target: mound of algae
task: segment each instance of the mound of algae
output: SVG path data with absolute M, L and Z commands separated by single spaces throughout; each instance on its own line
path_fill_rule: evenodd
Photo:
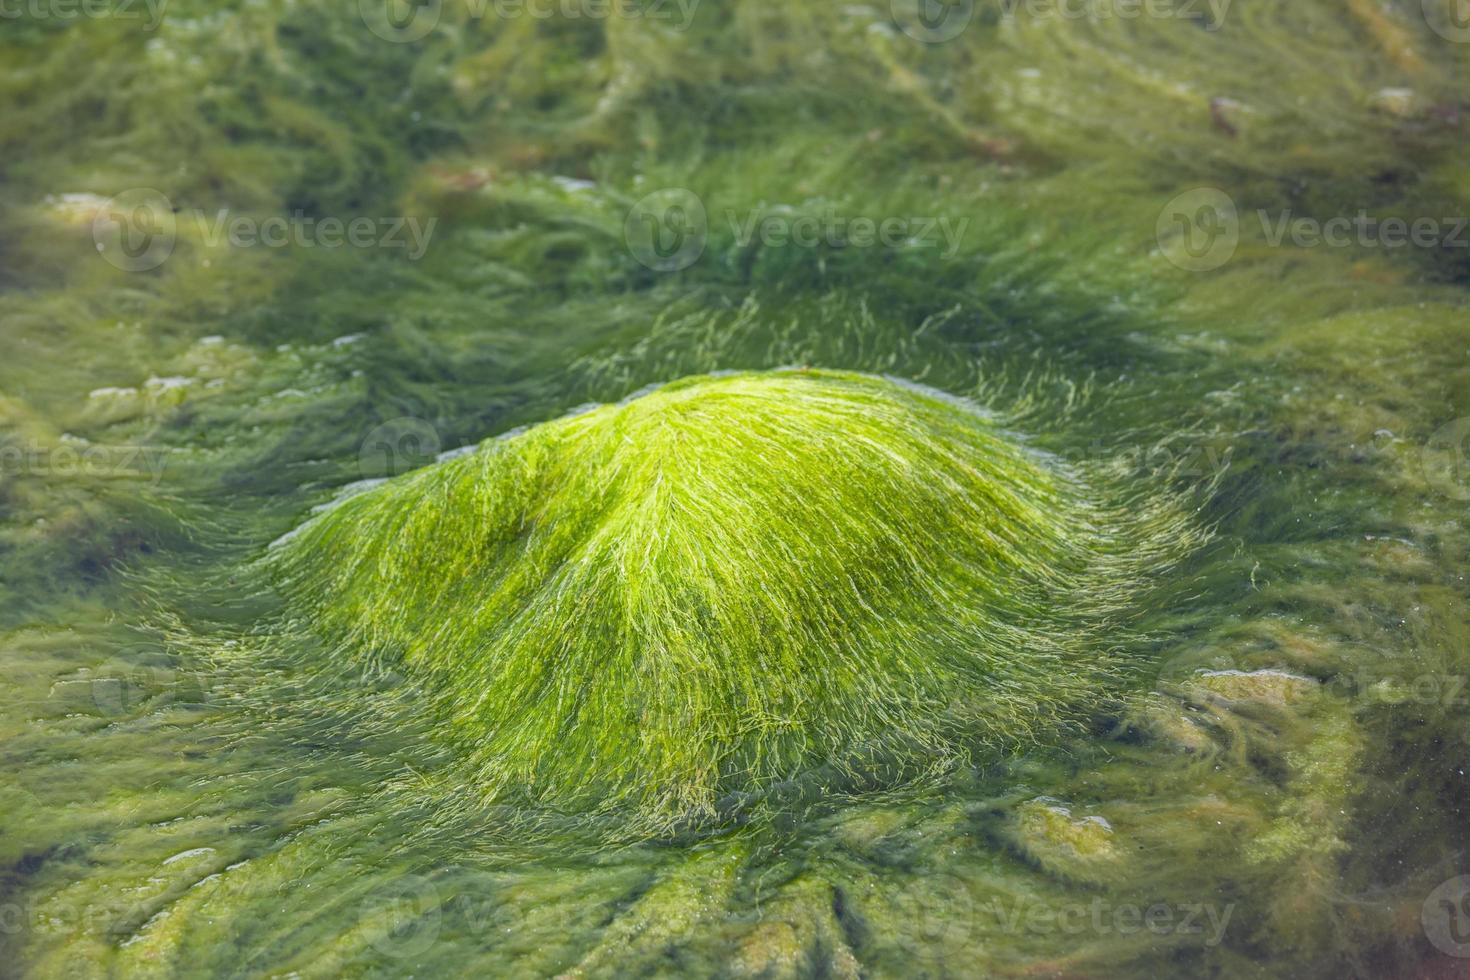
M 293 602 L 334 651 L 412 677 L 437 715 L 436 729 L 462 748 L 483 798 L 579 813 L 617 810 L 636 823 L 673 825 L 718 815 L 781 786 L 852 786 L 940 771 L 984 749 L 1019 744 L 1071 717 L 1143 666 L 1122 641 L 1126 616 L 1150 578 L 1199 540 L 1199 532 L 1178 505 L 1155 494 L 1121 494 L 1028 447 L 974 406 L 938 392 L 867 375 L 796 369 L 694 378 L 515 433 L 344 499 L 276 547 L 270 559 Z

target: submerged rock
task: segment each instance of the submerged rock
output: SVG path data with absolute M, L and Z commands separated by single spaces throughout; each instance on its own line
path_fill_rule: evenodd
M 1021 853 L 1049 873 L 1083 881 L 1100 880 L 1115 872 L 1121 860 L 1111 824 L 1101 815 L 1076 815 L 1071 807 L 1049 797 L 1039 797 L 1021 804 L 1017 809 L 1008 836 Z
M 656 822 L 710 816 L 780 785 L 868 785 L 954 764 L 974 749 L 1022 742 L 1128 677 L 1136 659 L 1122 651 L 1117 626 L 1146 582 L 1199 537 L 1174 505 L 1091 486 L 1084 476 L 1028 448 L 975 407 L 937 392 L 864 375 L 790 370 L 685 379 L 636 398 L 533 427 L 348 498 L 285 540 L 270 558 L 294 604 L 341 656 L 390 666 L 423 682 L 446 737 L 463 748 L 486 799 L 537 803 L 580 812 L 630 807 Z
M 1268 669 L 1249 671 L 1231 669 L 1200 672 L 1193 680 L 1198 687 L 1227 702 L 1249 702 L 1278 707 L 1294 704 L 1315 695 L 1320 685 L 1314 679 L 1293 674 L 1282 670 Z

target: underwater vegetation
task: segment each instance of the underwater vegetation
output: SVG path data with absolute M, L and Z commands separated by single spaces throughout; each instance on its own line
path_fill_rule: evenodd
M 1470 412 L 1470 264 L 1455 227 L 1470 207 L 1470 49 L 1451 2 L 1283 0 L 1147 4 L 954 3 L 939 20 L 908 4 L 653 2 L 599 16 L 532 16 L 469 1 L 394 7 L 410 38 L 371 3 L 173 0 L 74 16 L 39 0 L 0 21 L 0 972 L 3 976 L 1421 977 L 1453 974 L 1463 957 L 1470 556 L 1463 437 Z M 1388 245 L 1388 221 L 1431 224 L 1428 244 Z M 1300 228 L 1355 227 L 1361 212 L 1375 232 L 1314 239 Z
M 838 774 L 890 766 L 952 767 L 972 744 L 1012 747 L 1128 675 L 1124 619 L 1146 583 L 1198 539 L 1182 509 L 1136 495 L 1117 500 L 1021 445 L 973 408 L 941 394 L 862 375 L 797 370 L 682 379 L 632 399 L 536 426 L 350 497 L 293 535 L 271 562 L 284 567 L 282 589 L 326 637 L 375 663 L 425 678 L 472 762 L 471 784 L 491 799 L 514 795 L 565 809 L 634 809 L 671 823 L 715 815 L 730 795 L 749 795 L 822 766 L 825 792 Z

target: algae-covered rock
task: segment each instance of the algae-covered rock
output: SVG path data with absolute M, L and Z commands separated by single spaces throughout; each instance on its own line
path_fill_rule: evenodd
M 729 964 L 730 975 L 737 977 L 791 978 L 815 975 L 845 980 L 863 975 L 833 910 L 839 900 L 832 884 L 811 876 L 804 876 L 784 885 L 776 897 L 763 905 L 760 920 L 739 941 Z
M 1314 697 L 1320 686 L 1314 679 L 1272 669 L 1249 671 L 1231 670 L 1203 671 L 1194 678 L 1194 684 L 1216 697 L 1229 702 L 1255 703 L 1280 708 Z
M 1187 709 L 1176 701 L 1154 695 L 1143 702 L 1131 720 L 1135 727 L 1153 739 L 1181 753 L 1204 754 L 1216 749 L 1216 743 L 1206 725 L 1192 716 Z
M 1017 809 L 1009 835 L 1022 854 L 1049 872 L 1080 880 L 1099 879 L 1117 871 L 1121 856 L 1114 839 L 1114 829 L 1105 818 L 1097 814 L 1077 815 L 1070 806 L 1049 797 L 1039 797 L 1021 804 Z
M 822 778 L 867 780 L 950 764 L 975 746 L 1023 740 L 1128 675 L 1131 659 L 1088 642 L 1100 629 L 1116 629 L 1153 568 L 1163 567 L 1196 537 L 1188 518 L 1168 504 L 1116 508 L 1068 468 L 1029 450 L 974 407 L 935 392 L 862 375 L 792 370 L 691 379 L 527 430 L 347 499 L 288 539 L 272 556 L 285 590 L 343 656 L 387 663 L 426 682 L 444 718 L 443 731 L 474 760 L 477 786 L 492 800 L 514 794 L 565 808 L 600 811 L 629 802 L 646 815 L 672 818 L 713 814 L 729 794 L 749 795 L 821 769 Z
M 658 960 L 666 950 L 720 913 L 734 888 L 745 853 L 741 846 L 717 849 L 694 856 L 686 865 L 652 887 L 607 929 L 596 946 L 574 967 L 558 976 L 564 980 L 600 976 L 615 976 L 624 972 L 629 961 L 641 958 Z

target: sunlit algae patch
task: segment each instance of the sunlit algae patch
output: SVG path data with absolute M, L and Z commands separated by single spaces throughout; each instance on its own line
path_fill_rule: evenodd
M 922 776 L 1057 729 L 1145 666 L 1123 640 L 1125 615 L 1152 575 L 1199 538 L 1185 514 L 1159 495 L 1125 494 L 1026 445 L 973 405 L 927 389 L 860 374 L 794 370 L 688 378 L 626 401 L 538 425 L 349 497 L 281 544 L 272 556 L 288 594 L 335 650 L 414 678 L 485 800 L 578 813 L 617 811 L 634 825 L 651 827 L 711 818 L 767 796 L 773 787 L 818 786 L 821 793 Z

